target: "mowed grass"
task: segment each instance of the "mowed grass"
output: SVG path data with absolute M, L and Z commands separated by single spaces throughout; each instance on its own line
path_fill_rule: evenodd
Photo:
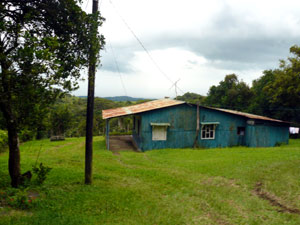
M 64 224 L 128 224 L 132 225 L 137 224 L 243 224 L 300 224 L 300 214 L 288 212 L 274 203 L 259 196 L 256 190 L 259 183 L 262 192 L 278 203 L 289 209 L 300 210 L 300 140 L 291 140 L 289 145 L 271 148 L 257 148 L 235 147 L 231 148 L 198 150 L 190 149 L 174 149 L 154 150 L 143 153 L 125 152 L 115 155 L 105 149 L 104 137 L 94 137 L 93 185 L 84 185 L 84 163 L 85 155 L 84 138 L 74 138 L 59 142 L 51 142 L 47 140 L 27 142 L 21 145 L 21 163 L 23 172 L 30 170 L 35 162 L 39 151 L 40 153 L 38 161 L 53 168 L 43 186 L 38 188 L 39 196 L 33 208 L 23 211 L 0 206 L 0 224 Z M 7 168 L 8 153 L 2 153 L 0 157 L 0 190 L 5 191 L 10 184 Z

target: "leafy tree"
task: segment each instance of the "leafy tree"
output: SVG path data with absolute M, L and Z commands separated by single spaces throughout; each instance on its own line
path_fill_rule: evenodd
M 237 75 L 233 74 L 225 75 L 224 81 L 221 81 L 218 86 L 214 86 L 210 87 L 207 98 L 205 100 L 205 104 L 211 106 L 230 109 L 243 111 L 247 111 L 248 106 L 250 102 L 252 95 L 250 88 L 245 82 L 239 81 Z
M 67 105 L 63 105 L 61 104 L 57 106 L 51 111 L 50 119 L 51 129 L 51 133 L 54 135 L 64 135 L 67 130 L 72 127 L 73 117 L 73 116 Z
M 276 74 L 279 71 L 275 70 L 267 70 L 263 72 L 263 76 L 253 81 L 251 90 L 253 95 L 253 97 L 250 103 L 249 110 L 249 112 L 260 115 L 262 115 L 270 117 L 276 117 L 274 113 L 275 105 L 275 104 L 271 102 L 271 97 L 267 91 L 268 87 L 274 82 Z
M 287 61 L 281 60 L 279 69 L 275 71 L 275 80 L 265 87 L 265 90 L 270 99 L 270 103 L 273 105 L 274 115 L 278 118 L 283 120 L 296 122 L 300 124 L 300 61 L 300 47 L 295 45 L 290 48 L 292 55 Z
M 187 93 L 183 94 L 185 95 L 179 96 L 178 95 L 177 100 L 180 100 L 195 104 L 200 103 L 198 104 L 203 104 L 205 100 L 205 96 L 204 96 L 194 93 L 187 92 Z
M 0 108 L 6 123 L 8 133 L 9 145 L 9 173 L 11 177 L 11 183 L 13 187 L 17 187 L 21 183 L 20 160 L 18 133 L 22 127 L 36 124 L 40 117 L 38 117 L 48 104 L 53 102 L 62 92 L 70 91 L 77 87 L 77 80 L 80 76 L 80 72 L 82 68 L 88 65 L 89 51 L 91 45 L 99 50 L 103 43 L 103 36 L 98 36 L 96 41 L 89 35 L 91 27 L 96 23 L 99 27 L 104 19 L 99 15 L 88 15 L 78 6 L 79 0 L 2 0 L 0 4 L 0 71 L 1 75 L 0 82 Z

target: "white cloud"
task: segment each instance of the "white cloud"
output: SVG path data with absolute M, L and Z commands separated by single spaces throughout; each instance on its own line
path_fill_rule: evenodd
M 188 0 L 184 1 L 174 0 L 154 0 L 150 1 L 136 0 L 112 0 L 115 8 L 110 4 L 109 0 L 102 0 L 100 9 L 106 21 L 100 30 L 114 49 L 115 57 L 113 57 L 110 46 L 106 45 L 106 51 L 101 53 L 103 67 L 98 70 L 97 75 L 96 96 L 113 96 L 126 94 L 136 97 L 160 98 L 166 96 L 174 97 L 175 93 L 174 88 L 170 89 L 172 84 L 155 66 L 119 16 L 121 16 L 143 43 L 159 66 L 173 82 L 180 78 L 178 85 L 183 91 L 196 92 L 205 95 L 211 85 L 216 85 L 223 79 L 226 74 L 235 73 L 250 85 L 252 80 L 261 76 L 263 70 L 276 68 L 279 60 L 287 57 L 290 45 L 299 44 L 300 36 L 300 2 L 291 0 L 241 0 Z M 85 95 L 87 83 L 81 83 L 81 88 L 74 94 Z M 115 64 L 116 58 L 126 89 L 125 93 Z M 90 12 L 92 0 L 87 8 Z

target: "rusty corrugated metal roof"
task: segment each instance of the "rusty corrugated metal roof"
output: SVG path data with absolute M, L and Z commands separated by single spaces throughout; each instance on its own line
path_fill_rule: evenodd
M 102 117 L 103 119 L 107 119 L 117 117 L 130 115 L 139 113 L 153 110 L 182 104 L 184 104 L 187 102 L 170 99 L 160 99 L 139 104 L 125 107 L 116 108 L 103 110 L 102 113 Z M 279 120 L 263 116 L 247 113 L 241 112 L 239 111 L 226 109 L 210 107 L 205 106 L 201 106 L 201 107 L 224 112 L 228 113 L 245 117 L 250 119 L 254 119 L 270 121 L 284 123 L 290 123 L 288 122 Z
M 161 100 L 156 100 L 143 103 L 135 105 L 111 109 L 107 109 L 102 111 L 102 117 L 103 119 L 107 119 L 117 117 L 135 114 L 152 110 L 168 107 L 182 104 L 186 103 L 184 101 L 180 101 L 171 99 L 159 99 Z
M 217 108 L 209 107 L 205 107 L 208 108 L 220 111 L 229 113 L 237 115 L 246 117 L 250 119 L 266 120 L 269 121 L 284 123 L 290 123 L 288 122 L 287 122 L 271 118 L 263 116 L 256 115 L 254 114 L 246 113 L 238 111 L 226 109 Z

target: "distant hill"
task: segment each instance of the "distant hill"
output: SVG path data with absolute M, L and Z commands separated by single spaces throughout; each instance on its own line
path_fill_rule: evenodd
M 102 98 L 114 101 L 135 101 L 144 100 L 148 100 L 144 98 L 137 98 L 126 96 L 115 96 L 113 97 L 104 97 Z

